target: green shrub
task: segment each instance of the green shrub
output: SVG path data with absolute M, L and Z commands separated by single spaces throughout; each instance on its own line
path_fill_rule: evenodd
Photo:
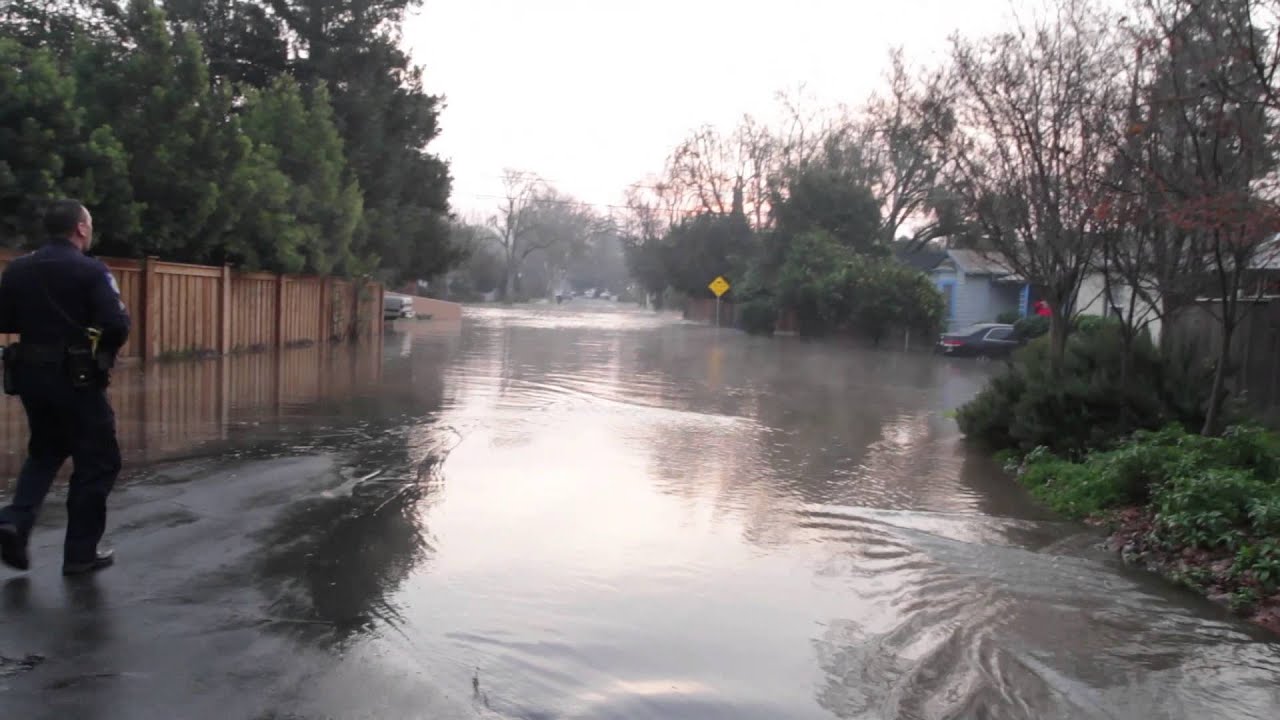
M 1250 470 L 1236 468 L 1215 468 L 1202 472 L 1176 476 L 1159 486 L 1155 493 L 1154 504 L 1157 510 L 1155 536 L 1169 545 L 1197 547 L 1207 549 L 1222 547 L 1234 548 L 1243 537 L 1240 532 L 1249 530 L 1249 507 L 1252 499 L 1265 490 Z
M 1085 315 L 1080 315 L 1075 318 L 1073 324 L 1073 328 L 1076 332 L 1084 334 L 1094 334 L 1109 329 L 1119 329 L 1121 325 L 1119 318 L 1104 318 L 1099 316 Z
M 1139 431 L 1113 450 L 1092 452 L 1081 462 L 1071 462 L 1038 447 L 1024 458 L 1018 476 L 1034 495 L 1061 513 L 1076 517 L 1095 515 L 1116 507 L 1149 504 L 1155 520 L 1146 541 L 1173 554 L 1191 547 L 1212 553 L 1210 557 L 1231 560 L 1230 575 L 1243 600 L 1260 591 L 1266 596 L 1280 588 L 1280 480 L 1275 471 L 1280 458 L 1280 436 L 1254 427 L 1233 427 L 1222 437 L 1206 437 L 1188 433 L 1176 424 L 1154 432 Z M 1206 583 L 1189 576 L 1184 578 L 1195 587 Z
M 1251 468 L 1259 478 L 1277 480 L 1280 476 L 1280 436 L 1256 426 L 1238 425 L 1227 429 L 1220 440 L 1216 443 L 1218 461 L 1232 467 Z
M 1096 514 L 1104 510 L 1126 504 L 1127 497 L 1123 487 L 1113 482 L 1111 478 L 1084 464 L 1073 463 L 1043 452 L 1039 454 L 1033 452 L 1027 459 L 1019 480 L 1030 490 L 1032 494 L 1058 512 L 1071 517 L 1081 518 Z
M 940 327 L 945 307 L 942 296 L 929 277 L 892 259 L 854 252 L 825 231 L 812 231 L 793 238 L 779 269 L 775 288 L 779 305 L 794 311 L 799 334 L 814 336 L 841 330 L 853 330 L 879 343 L 892 330 L 903 327 L 930 333 Z
M 1005 311 L 996 316 L 995 322 L 1002 324 L 1007 324 L 1012 325 L 1017 323 L 1023 317 L 1019 311 Z
M 1191 438 L 1180 427 L 1174 426 L 1155 433 L 1139 431 L 1132 440 L 1111 451 L 1094 453 L 1089 456 L 1087 465 L 1104 481 L 1116 489 L 1118 504 L 1143 504 L 1150 500 L 1153 489 L 1170 477 L 1199 470 L 1205 464 L 1206 456 L 1182 442 Z
M 1021 339 L 1029 340 L 1041 337 L 1048 334 L 1050 327 L 1050 318 L 1037 315 L 1031 315 L 1017 320 L 1014 324 L 1014 328 L 1015 336 Z
M 1011 422 L 1017 402 L 1026 391 L 1026 383 L 1022 373 L 1007 372 L 995 376 L 983 390 L 972 400 L 959 408 L 956 412 L 957 423 L 965 436 L 993 449 L 1014 449 L 1019 445 L 1010 433 Z
M 760 295 L 741 303 L 739 321 L 742 330 L 753 335 L 772 335 L 775 331 L 778 315 L 776 305 L 771 297 Z
M 1092 449 L 1104 449 L 1137 430 L 1159 428 L 1172 423 L 1194 428 L 1201 424 L 1209 380 L 1191 372 L 1186 366 L 1164 363 L 1146 335 L 1134 340 L 1127 378 L 1122 372 L 1125 350 L 1122 335 L 1115 324 L 1102 323 L 1071 336 L 1060 369 L 1052 369 L 1048 337 L 1035 340 L 1016 354 L 1014 362 L 956 414 L 964 435 L 995 450 L 1010 448 L 1026 452 L 1041 445 L 1057 453 L 1077 457 Z
M 1256 582 L 1268 595 L 1280 588 L 1280 539 L 1272 537 L 1252 543 L 1243 544 L 1237 552 L 1231 570 L 1233 576 L 1241 580 Z
M 1250 501 L 1248 512 L 1251 525 L 1260 533 L 1268 535 L 1275 535 L 1280 536 L 1280 492 L 1272 491 L 1268 496 L 1256 498 Z

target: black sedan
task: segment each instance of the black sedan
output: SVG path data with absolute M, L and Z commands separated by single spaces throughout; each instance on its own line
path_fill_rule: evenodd
M 1007 356 L 1023 344 L 1016 336 L 1013 326 L 1008 324 L 986 323 L 970 326 L 954 332 L 941 335 L 937 348 L 939 352 L 952 356 L 1001 357 Z

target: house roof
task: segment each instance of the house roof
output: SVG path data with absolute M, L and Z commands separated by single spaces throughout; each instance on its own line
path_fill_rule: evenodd
M 1275 270 L 1280 269 L 1280 235 L 1275 235 L 1260 244 L 1251 259 L 1248 268 L 1255 270 Z
M 916 270 L 927 273 L 936 269 L 947 257 L 947 251 L 924 248 L 908 252 L 896 251 L 895 255 L 899 261 Z
M 986 275 L 1004 276 L 1015 274 L 1003 260 L 997 256 L 974 250 L 958 249 L 947 250 L 947 255 L 956 265 L 960 270 L 969 275 Z

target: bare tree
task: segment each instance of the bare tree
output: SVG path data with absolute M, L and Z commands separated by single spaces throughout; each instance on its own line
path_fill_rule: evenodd
M 662 189 L 667 198 L 686 211 L 722 215 L 727 215 L 735 209 L 735 202 L 740 203 L 743 212 L 756 228 L 763 227 L 768 218 L 769 182 L 775 167 L 777 145 L 771 131 L 747 115 L 734 131 L 727 136 L 711 126 L 701 127 L 676 148 L 668 159 Z
M 1115 44 L 1106 19 L 1073 0 L 1058 8 L 1055 15 L 1019 26 L 1015 31 L 977 42 L 953 39 L 954 74 L 959 93 L 956 101 L 957 121 L 962 129 L 948 167 L 949 184 L 990 247 L 1011 269 L 1041 288 L 1051 309 L 1051 360 L 1060 367 L 1081 282 L 1098 256 L 1103 229 L 1097 221 L 1101 169 L 1108 165 L 1107 115 L 1116 110 Z
M 701 211 L 716 214 L 727 214 L 730 206 L 734 181 L 731 156 L 725 141 L 714 127 L 704 126 L 696 131 L 676 148 L 668 160 L 666 174 L 669 185 Z
M 743 200 L 744 210 L 755 229 L 760 230 L 766 227 L 769 217 L 770 180 L 776 171 L 778 157 L 778 141 L 770 130 L 748 115 L 742 121 L 731 136 L 731 141 L 736 153 L 735 158 L 737 184 Z
M 1175 173 L 1164 167 L 1154 168 L 1164 219 L 1174 230 L 1189 235 L 1189 254 L 1205 270 L 1206 281 L 1198 290 L 1215 300 L 1203 306 L 1214 314 L 1219 324 L 1217 358 L 1203 432 L 1211 435 L 1220 429 L 1227 377 L 1232 365 L 1232 342 L 1243 314 L 1243 282 L 1260 248 L 1280 227 L 1275 185 L 1277 145 L 1273 72 L 1266 69 L 1275 50 L 1273 37 L 1264 37 L 1255 22 L 1254 11 L 1264 4 L 1255 0 L 1146 0 L 1143 7 L 1148 25 L 1148 46 L 1162 49 L 1151 56 L 1156 65 L 1152 96 L 1153 116 L 1157 110 L 1168 119 L 1150 131 L 1168 130 L 1176 140 L 1173 149 L 1183 161 Z
M 1246 104 L 1261 103 L 1273 110 L 1280 110 L 1280 86 L 1276 85 L 1280 77 L 1280 42 L 1274 41 L 1280 31 L 1280 0 L 1203 0 L 1199 3 L 1192 3 L 1187 0 L 1144 0 L 1145 6 L 1167 16 L 1170 12 L 1187 14 L 1193 7 L 1216 16 L 1222 33 L 1219 39 L 1229 44 L 1233 51 L 1234 59 L 1245 67 L 1248 80 L 1241 86 L 1237 86 L 1233 99 Z
M 956 127 L 947 73 L 936 71 L 917 75 L 908 67 L 900 49 L 891 53 L 887 93 L 871 98 L 856 131 L 875 171 L 873 189 L 881 205 L 881 241 L 887 244 L 896 240 L 908 222 L 915 227 L 908 238 L 916 247 L 952 233 L 958 223 L 939 182 Z
M 815 107 L 813 99 L 805 96 L 805 89 L 802 85 L 796 92 L 779 92 L 776 96 L 784 120 L 775 132 L 775 170 L 800 167 L 820 153 L 828 137 L 849 127 L 851 123 L 847 113 L 842 108 L 837 111 L 827 108 Z
M 1195 275 L 1199 266 L 1191 246 L 1191 234 L 1170 224 L 1161 177 L 1185 175 L 1188 165 L 1179 149 L 1183 141 L 1181 124 L 1174 122 L 1167 103 L 1153 102 L 1159 85 L 1158 62 L 1153 61 L 1149 39 L 1135 26 L 1128 24 L 1131 52 L 1118 54 L 1133 60 L 1122 67 L 1126 97 L 1124 111 L 1112 114 L 1108 134 L 1114 146 L 1113 160 L 1103 177 L 1103 193 L 1095 217 L 1104 229 L 1102 252 L 1093 269 L 1104 276 L 1103 298 L 1108 310 L 1120 318 L 1123 345 L 1121 381 L 1128 379 L 1135 341 L 1153 322 L 1167 323 L 1194 298 Z M 1167 332 L 1161 335 L 1166 358 L 1170 357 Z
M 533 229 L 532 205 L 537 195 L 545 185 L 544 181 L 534 173 L 508 169 L 503 174 L 504 193 L 497 214 L 489 219 L 489 224 L 496 233 L 495 241 L 501 247 L 504 263 L 504 277 L 501 286 L 501 298 L 509 303 L 514 297 L 519 264 L 527 254 L 523 252 L 526 239 Z
M 531 207 L 532 220 L 531 229 L 521 249 L 521 262 L 537 253 L 540 257 L 553 281 L 562 282 L 566 279 L 571 265 L 587 251 L 592 241 L 611 231 L 613 227 L 612 221 L 597 214 L 592 206 L 565 195 L 552 188 L 546 188 L 534 198 Z

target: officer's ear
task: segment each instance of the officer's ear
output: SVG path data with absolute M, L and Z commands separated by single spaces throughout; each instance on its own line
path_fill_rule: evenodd
M 77 231 L 85 239 L 85 251 L 92 245 L 93 233 L 93 226 L 92 217 L 87 208 L 82 211 L 81 219 L 77 226 Z

